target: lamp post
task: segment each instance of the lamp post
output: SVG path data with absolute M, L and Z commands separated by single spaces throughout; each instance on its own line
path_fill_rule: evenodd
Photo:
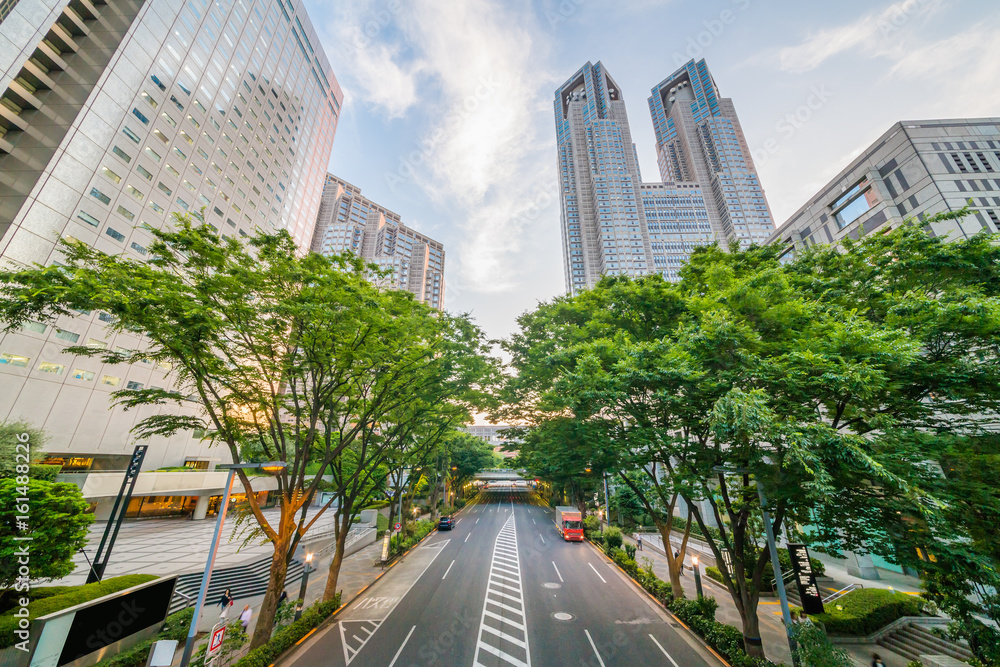
M 698 597 L 704 597 L 698 556 L 694 555 L 692 557 L 692 561 L 694 572 L 696 591 Z
M 286 462 L 273 462 L 232 464 L 221 464 L 217 468 L 228 469 L 228 473 L 211 546 L 209 552 L 193 616 L 181 660 L 181 667 L 188 667 L 192 655 L 198 621 L 204 606 L 205 600 L 220 539 L 222 527 L 227 513 L 232 486 L 236 469 L 262 469 L 275 475 L 286 467 Z
M 302 614 L 304 606 L 308 582 L 309 575 L 313 570 L 311 564 L 313 557 L 312 552 L 305 555 L 305 566 L 302 581 L 300 588 L 294 620 L 298 621 Z
M 762 513 L 763 522 L 778 594 L 782 612 L 782 616 L 793 661 L 795 667 L 799 666 L 796 643 L 792 633 L 792 621 L 777 550 L 772 521 L 768 510 L 766 496 L 759 478 L 756 482 Z M 717 466 L 711 469 L 715 472 L 738 474 L 748 474 L 750 469 L 742 468 L 727 468 L 723 466 Z

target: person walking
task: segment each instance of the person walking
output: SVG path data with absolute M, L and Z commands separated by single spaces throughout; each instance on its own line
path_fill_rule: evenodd
M 252 618 L 253 614 L 249 604 L 246 604 L 240 616 L 240 620 L 244 633 L 248 632 L 248 628 Z
M 286 590 L 283 590 L 279 597 L 277 605 L 279 607 L 287 601 L 288 595 Z
M 227 588 L 222 595 L 219 602 L 221 609 L 220 618 L 227 619 L 229 608 L 234 604 L 234 600 L 230 593 L 230 589 Z
M 685 568 L 683 560 L 681 560 L 680 565 L 680 571 L 679 569 L 680 576 L 684 576 L 684 570 Z M 679 550 L 675 550 L 675 554 L 674 555 L 675 559 L 679 559 L 680 558 L 680 554 Z
M 642 541 L 641 534 L 637 534 L 637 549 L 638 551 L 642 551 Z
M 885 663 L 882 661 L 881 657 L 877 654 L 873 654 L 872 657 L 872 664 L 871 662 L 872 667 L 885 667 Z

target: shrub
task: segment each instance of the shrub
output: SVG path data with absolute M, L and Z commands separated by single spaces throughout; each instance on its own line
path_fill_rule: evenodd
M 621 530 L 615 527 L 609 527 L 604 533 L 606 545 L 612 549 L 621 548 L 623 541 Z
M 57 476 L 61 470 L 62 466 L 60 465 L 32 464 L 30 466 L 30 478 L 41 481 L 55 482 Z
M 792 633 L 797 645 L 796 652 L 799 664 L 811 667 L 853 667 L 855 663 L 847 652 L 833 645 L 823 630 L 811 623 L 795 623 L 792 628 Z
M 583 522 L 585 534 L 586 537 L 593 539 L 593 537 L 601 532 L 601 528 L 600 521 L 596 515 L 591 514 L 586 517 Z
M 266 667 L 275 662 L 280 655 L 291 647 L 310 631 L 319 625 L 331 615 L 340 605 L 340 597 L 338 593 L 334 599 L 328 602 L 318 602 L 307 609 L 299 620 L 275 633 L 267 643 L 250 652 L 235 663 L 233 667 Z
M 158 579 L 155 575 L 136 574 L 110 578 L 103 581 L 79 586 L 65 587 L 55 587 L 63 590 L 58 594 L 35 600 L 28 605 L 29 619 L 34 619 L 150 581 Z M 13 632 L 19 622 L 13 615 L 14 610 L 12 609 L 0 617 L 0 649 L 14 644 L 15 636 Z
M 637 548 L 636 545 L 626 543 L 623 544 L 623 548 L 630 558 L 634 560 Z
M 918 597 L 884 589 L 871 588 L 851 591 L 831 604 L 825 605 L 826 613 L 811 616 L 815 620 L 822 623 L 830 635 L 867 636 L 903 616 L 916 616 L 922 614 L 923 600 Z
M 141 642 L 130 649 L 112 658 L 101 662 L 104 667 L 144 667 L 152 646 L 155 641 L 163 639 L 174 640 L 185 642 L 193 614 L 193 608 L 188 608 L 167 617 L 164 624 L 156 638 Z
M 409 523 L 410 532 L 409 536 L 400 534 L 392 537 L 390 545 L 390 553 L 395 555 L 404 552 L 409 549 L 417 543 L 433 530 L 436 524 L 430 521 L 423 520 Z

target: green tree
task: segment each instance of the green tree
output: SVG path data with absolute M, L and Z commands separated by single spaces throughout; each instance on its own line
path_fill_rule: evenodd
M 16 474 L 0 481 L 0 597 L 13 590 L 26 595 L 29 581 L 60 578 L 71 574 L 74 568 L 73 556 L 86 545 L 89 525 L 94 519 L 78 487 L 69 483 L 57 483 L 34 480 L 27 475 Z M 25 562 L 25 550 L 30 574 L 27 579 L 20 576 L 19 569 Z M 29 535 L 30 541 L 18 540 Z
M 172 229 L 154 230 L 149 261 L 136 261 L 125 255 L 106 255 L 77 241 L 63 243 L 64 264 L 0 274 L 4 297 L 0 302 L 0 318 L 11 330 L 28 320 L 45 321 L 80 310 L 99 310 L 112 315 L 111 331 L 143 335 L 147 348 L 127 352 L 70 347 L 72 353 L 99 357 L 104 363 L 160 362 L 172 367 L 173 388 L 118 391 L 116 400 L 127 409 L 157 405 L 156 414 L 142 419 L 133 431 L 139 437 L 171 434 L 192 429 L 206 429 L 214 444 L 225 447 L 234 462 L 278 460 L 287 464 L 278 474 L 279 517 L 271 522 L 262 514 L 246 471 L 237 471 L 262 537 L 273 545 L 269 587 L 260 609 L 251 647 L 256 649 L 270 637 L 277 600 L 290 561 L 302 536 L 319 517 L 318 513 L 306 521 L 306 511 L 326 469 L 348 447 L 402 404 L 419 399 L 391 381 L 372 380 L 384 370 L 392 374 L 392 355 L 399 348 L 395 340 L 408 334 L 398 323 L 420 310 L 411 298 L 379 289 L 366 278 L 380 271 L 348 253 L 334 258 L 300 253 L 286 231 L 247 239 L 221 238 L 207 225 L 195 226 L 190 219 L 178 216 Z M 161 408 L 170 404 L 199 410 L 195 415 Z
M 481 438 L 465 432 L 456 432 L 446 442 L 452 488 L 457 494 L 464 484 L 473 478 L 476 473 L 496 465 L 498 460 L 491 445 Z

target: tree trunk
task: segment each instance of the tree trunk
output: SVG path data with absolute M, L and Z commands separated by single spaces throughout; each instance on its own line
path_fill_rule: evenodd
M 274 549 L 270 571 L 270 576 L 267 590 L 259 610 L 256 615 L 257 621 L 250 644 L 250 651 L 266 643 L 270 638 L 273 628 L 278 599 L 283 588 L 288 568 L 288 549 L 294 524 L 293 520 L 285 518 L 286 512 L 283 508 L 279 526 L 278 537 L 273 541 Z M 287 515 L 291 517 L 292 513 L 288 511 Z
M 670 537 L 672 532 L 672 522 L 668 525 L 657 520 L 656 525 L 664 545 L 664 550 L 668 564 L 669 576 L 673 599 L 679 599 L 685 597 L 682 583 L 681 582 L 680 569 L 685 554 L 683 550 L 680 553 L 679 557 L 675 558 L 673 554 L 673 549 Z
M 337 592 L 339 573 L 343 562 L 346 543 L 346 539 L 349 534 L 351 511 L 345 511 L 341 507 L 341 513 L 337 520 L 337 533 L 335 537 L 335 552 L 328 571 L 328 577 L 324 591 L 323 600 L 325 602 L 331 601 L 335 596 Z
M 756 613 L 757 609 L 756 598 L 744 607 L 743 605 L 738 605 L 742 623 L 745 648 L 747 654 L 752 657 L 766 659 L 764 649 L 760 637 L 760 632 L 759 621 Z

